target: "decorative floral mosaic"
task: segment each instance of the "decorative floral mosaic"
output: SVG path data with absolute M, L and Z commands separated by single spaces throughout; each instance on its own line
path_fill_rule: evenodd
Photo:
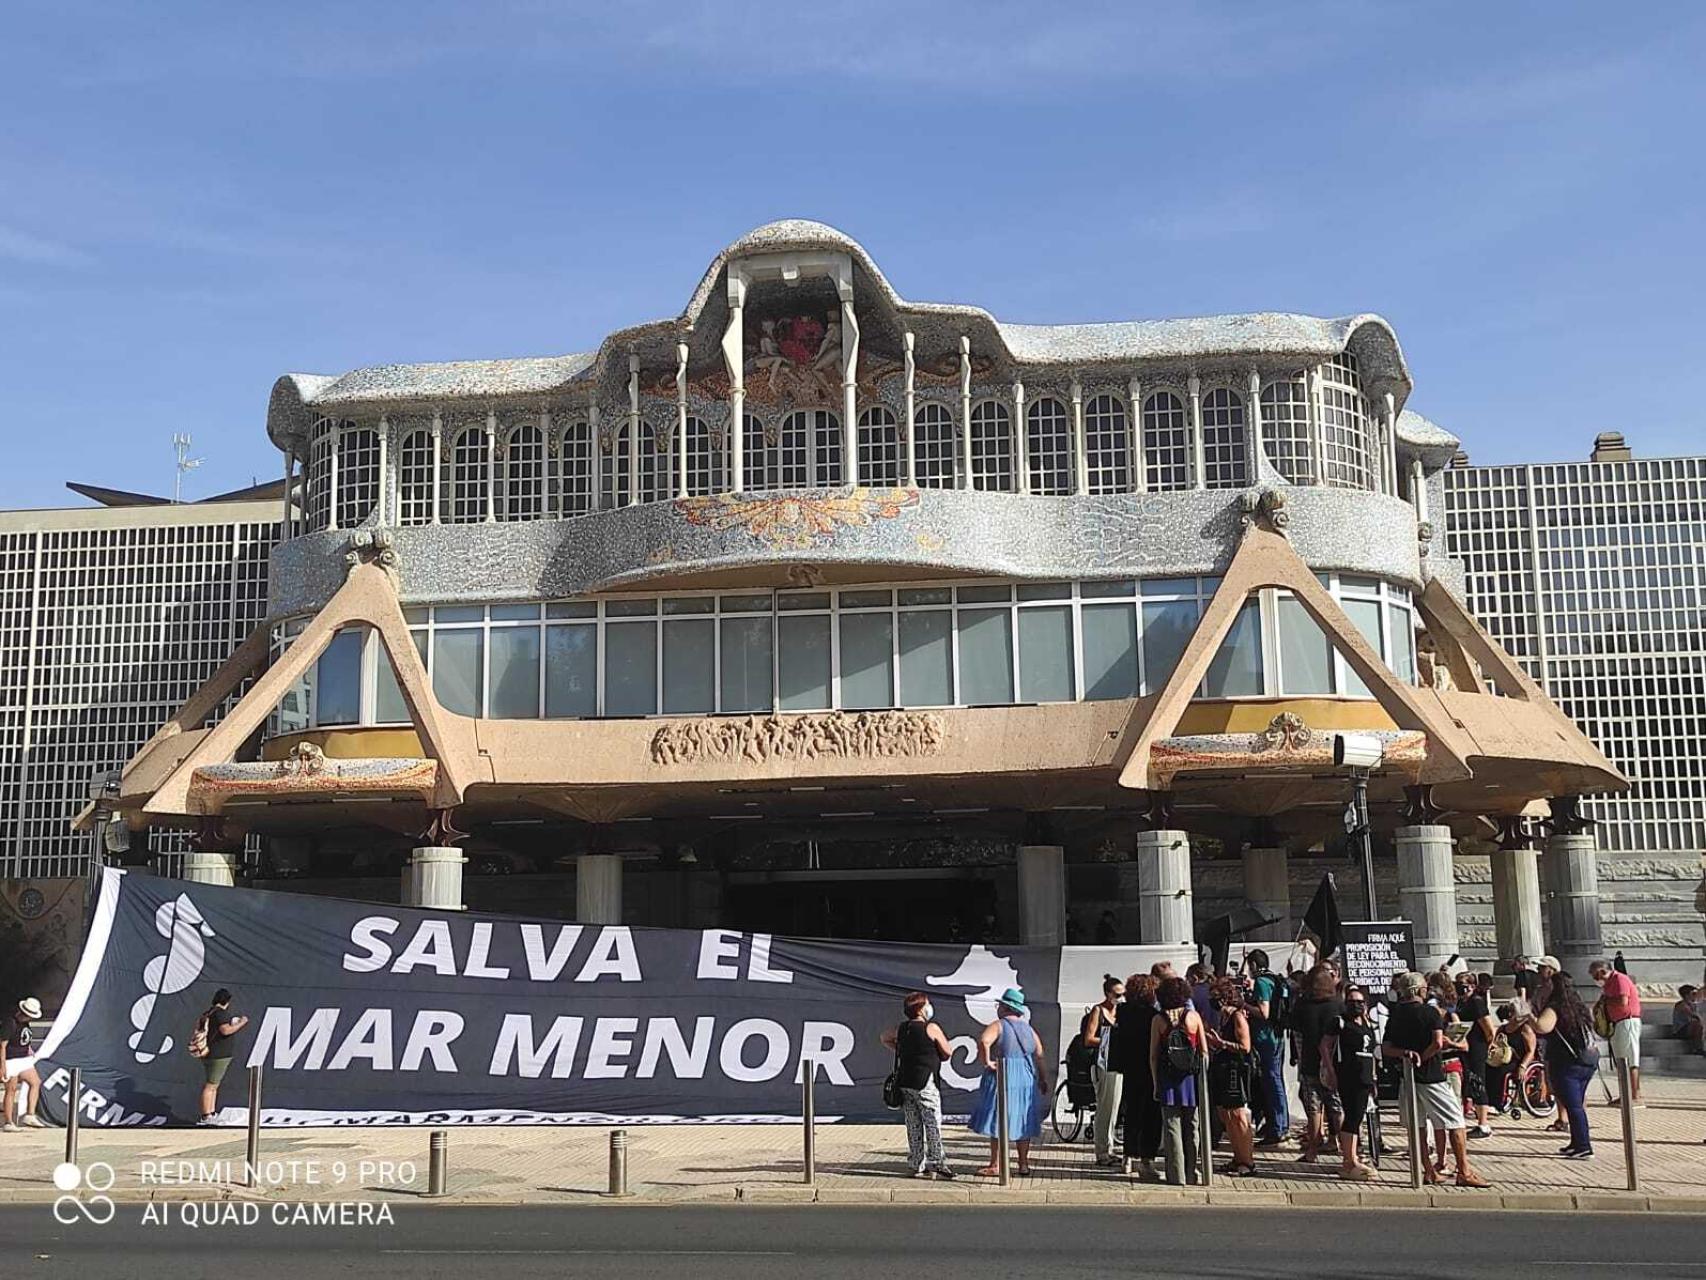
M 742 529 L 754 540 L 773 550 L 803 550 L 833 539 L 840 531 L 894 518 L 919 503 L 919 495 L 916 489 L 899 488 L 878 490 L 859 489 L 847 494 L 794 494 L 766 496 L 717 495 L 676 500 L 674 506 L 691 524 L 719 531 Z
M 1164 786 L 1177 774 L 1205 771 L 1317 768 L 1333 767 L 1332 734 L 1311 730 L 1293 715 L 1290 723 L 1277 723 L 1256 734 L 1211 734 L 1170 737 L 1158 740 L 1151 749 L 1151 774 Z M 1384 742 L 1384 764 L 1415 777 L 1426 759 L 1426 735 L 1418 730 L 1373 732 Z

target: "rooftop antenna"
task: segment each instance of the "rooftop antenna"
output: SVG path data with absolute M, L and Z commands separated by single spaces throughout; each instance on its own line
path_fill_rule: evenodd
M 204 459 L 200 458 L 190 458 L 188 454 L 193 440 L 189 434 L 173 434 L 173 443 L 175 454 L 175 470 L 173 494 L 172 500 L 175 505 L 181 503 L 181 487 L 184 474 L 200 467 Z

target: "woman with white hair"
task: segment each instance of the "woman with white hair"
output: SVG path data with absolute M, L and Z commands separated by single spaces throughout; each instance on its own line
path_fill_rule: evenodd
M 1441 1055 L 1445 1047 L 1444 1022 L 1439 1010 L 1423 1002 L 1428 980 L 1419 972 L 1408 971 L 1397 976 L 1393 981 L 1398 1000 L 1388 1019 L 1382 1042 L 1382 1056 L 1408 1062 L 1413 1070 L 1407 1075 L 1403 1093 L 1403 1109 L 1407 1126 L 1417 1116 L 1421 1127 L 1418 1138 L 1425 1182 L 1437 1185 L 1442 1175 L 1428 1164 L 1427 1125 L 1438 1131 L 1435 1139 L 1443 1144 L 1448 1137 L 1456 1165 L 1456 1181 L 1459 1186 L 1481 1188 L 1489 1186 L 1470 1166 L 1467 1153 L 1465 1117 L 1460 1099 L 1446 1078 Z

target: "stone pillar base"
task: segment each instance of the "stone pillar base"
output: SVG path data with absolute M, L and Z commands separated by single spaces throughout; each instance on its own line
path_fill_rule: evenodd
M 1246 846 L 1242 852 L 1244 895 L 1250 906 L 1268 917 L 1276 917 L 1276 923 L 1263 926 L 1242 936 L 1249 941 L 1293 942 L 1297 934 L 1291 911 L 1288 853 L 1285 848 L 1256 848 Z
M 1461 950 L 1452 862 L 1453 848 L 1450 826 L 1430 824 L 1397 828 L 1395 835 L 1398 869 L 1400 914 L 1412 922 L 1417 968 L 1423 972 L 1433 971 Z
M 404 874 L 403 905 L 443 910 L 466 910 L 463 898 L 463 867 L 467 859 L 458 847 L 424 846 L 413 849 Z
M 622 858 L 613 854 L 583 854 L 576 859 L 576 921 L 582 923 L 608 925 L 622 924 Z
M 238 859 L 236 854 L 225 852 L 191 852 L 183 854 L 182 877 L 184 881 L 230 887 L 234 885 Z
M 1597 870 L 1597 848 L 1594 836 L 1588 833 L 1553 835 L 1548 842 L 1543 864 L 1548 919 L 1551 929 L 1551 950 L 1577 985 L 1589 985 L 1588 964 L 1601 956 L 1603 944 Z
M 1059 946 L 1065 943 L 1066 890 L 1063 847 L 1054 845 L 1025 845 L 1018 848 L 1017 873 L 1021 942 L 1026 945 Z
M 1192 894 L 1190 845 L 1187 833 L 1179 829 L 1137 832 L 1134 856 L 1138 867 L 1140 942 L 1144 945 L 1177 945 L 1190 947 L 1195 945 Z

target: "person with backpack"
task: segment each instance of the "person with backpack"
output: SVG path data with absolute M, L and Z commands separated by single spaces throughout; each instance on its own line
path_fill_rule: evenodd
M 1284 1075 L 1285 1032 L 1291 1005 L 1291 988 L 1286 979 L 1271 972 L 1268 954 L 1262 949 L 1252 949 L 1245 956 L 1245 966 L 1249 987 L 1248 1002 L 1253 1042 L 1258 1062 L 1256 1107 L 1259 1126 L 1264 1129 L 1256 1144 L 1258 1149 L 1277 1149 L 1289 1136 L 1290 1120 Z
M 951 1046 L 941 1028 L 933 1021 L 934 1011 L 927 995 L 914 991 L 903 999 L 904 1022 L 882 1034 L 881 1042 L 896 1053 L 895 1080 L 907 1132 L 908 1161 L 912 1177 L 952 1180 L 956 1177 L 947 1164 L 942 1137 L 939 1080 L 940 1063 L 951 1058 Z
M 203 1061 L 204 1083 L 200 1095 L 199 1125 L 211 1125 L 215 1123 L 220 1085 L 227 1072 L 234 1054 L 236 1036 L 248 1025 L 248 1018 L 231 1010 L 232 994 L 228 989 L 220 988 L 215 992 L 209 1009 L 198 1018 L 189 1046 L 189 1052 Z
M 1191 1006 L 1189 985 L 1176 975 L 1161 982 L 1157 990 L 1158 1016 L 1152 1021 L 1149 1055 L 1155 1097 L 1162 1114 L 1162 1148 L 1166 1181 L 1172 1185 L 1196 1184 L 1199 1180 L 1196 1134 L 1197 1078 L 1206 1044 L 1206 1030 L 1200 1017 Z
M 1111 1151 L 1113 1134 L 1121 1103 L 1123 1075 L 1109 1068 L 1109 1058 L 1116 1028 L 1115 1019 L 1125 992 L 1125 982 L 1112 975 L 1104 975 L 1102 1000 L 1088 1011 L 1082 1033 L 1084 1048 L 1094 1053 L 1093 1077 L 1095 1082 L 1096 1110 L 1094 1120 L 1095 1161 L 1099 1165 L 1115 1164 L 1118 1159 Z
M 1550 1083 L 1567 1117 L 1570 1140 L 1558 1153 L 1567 1159 L 1587 1160 L 1594 1156 L 1585 1102 L 1586 1092 L 1598 1069 L 1599 1053 L 1594 1045 L 1591 1013 L 1576 993 L 1572 977 L 1560 969 L 1545 992 L 1544 1003 L 1533 1021 L 1536 1032 L 1545 1038 L 1545 1064 Z

